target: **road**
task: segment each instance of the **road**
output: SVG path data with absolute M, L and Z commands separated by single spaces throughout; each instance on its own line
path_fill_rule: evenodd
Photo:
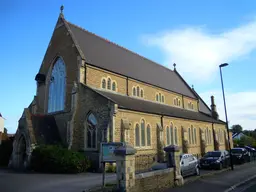
M 195 192 L 199 191 L 216 192 L 223 192 L 229 188 L 229 187 L 249 178 L 255 175 L 256 173 L 256 164 L 254 161 L 253 163 L 249 163 L 239 166 L 235 166 L 235 167 L 234 171 L 227 171 L 210 177 L 202 178 L 178 188 L 169 189 L 164 192 Z
M 102 174 L 98 173 L 73 174 L 49 174 L 27 173 L 17 173 L 0 170 L 0 192 L 13 192 L 17 191 L 22 192 L 75 192 L 81 192 L 85 189 L 91 188 L 92 187 L 101 185 L 102 181 Z M 106 183 L 112 181 L 116 179 L 116 174 L 106 174 Z M 208 183 L 212 182 L 212 185 L 221 182 L 226 182 L 221 179 L 215 179 L 215 182 L 210 181 Z M 202 170 L 201 175 L 205 175 L 213 171 L 208 171 Z M 193 183 L 188 183 L 184 187 L 192 185 L 198 181 L 194 181 Z M 193 179 L 193 177 L 189 177 L 184 180 L 187 181 Z M 254 173 L 256 173 L 256 163 L 255 165 Z M 172 192 L 176 191 L 176 189 L 172 189 Z M 206 177 L 204 182 L 207 182 Z M 217 178 L 217 176 L 211 176 Z M 208 189 L 207 192 L 211 192 Z M 247 168 L 248 170 L 248 164 Z
M 234 190 L 233 192 L 256 192 L 256 179 L 254 179 L 249 182 L 247 182 L 243 185 Z
M 70 175 L 54 174 L 47 174 L 25 173 L 9 173 L 11 172 L 0 171 L 0 192 L 13 192 L 17 191 L 22 192 L 76 192 L 82 192 L 84 188 L 89 188 L 101 184 L 102 180 L 102 174 L 97 173 L 75 174 Z M 107 174 L 106 181 L 110 181 L 116 179 L 115 174 Z

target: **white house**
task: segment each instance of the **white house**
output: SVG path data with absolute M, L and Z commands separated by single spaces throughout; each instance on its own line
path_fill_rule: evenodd
M 5 120 L 2 116 L 0 112 L 0 132 L 4 133 L 4 120 Z

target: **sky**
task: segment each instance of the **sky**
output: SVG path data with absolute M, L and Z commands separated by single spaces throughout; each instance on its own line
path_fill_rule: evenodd
M 34 79 L 41 64 L 60 12 L 60 6 L 64 4 L 64 15 L 67 20 L 133 51 L 169 68 L 173 69 L 173 62 L 177 64 L 176 68 L 190 86 L 194 85 L 194 88 L 209 106 L 211 94 L 215 96 L 218 111 L 221 119 L 225 120 L 224 109 L 219 71 L 219 64 L 228 62 L 229 66 L 222 69 L 226 97 L 229 125 L 239 124 L 245 129 L 251 130 L 256 129 L 256 88 L 255 84 L 256 80 L 255 74 L 256 70 L 256 1 L 252 0 L 239 1 L 223 0 L 210 1 L 200 0 L 191 1 L 187 0 L 142 0 L 138 1 L 134 0 L 125 1 L 111 0 L 89 0 L 83 1 L 53 0 L 36 1 L 28 0 L 0 0 L 0 43 L 0 112 L 6 118 L 5 125 L 9 133 L 15 133 L 20 118 L 24 108 L 30 104 L 36 92 L 36 83 Z

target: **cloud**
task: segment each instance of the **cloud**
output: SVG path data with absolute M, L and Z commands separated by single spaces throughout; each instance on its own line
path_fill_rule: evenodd
M 144 43 L 150 46 L 154 46 L 160 48 L 164 54 L 164 65 L 171 68 L 173 63 L 177 63 L 178 70 L 186 77 L 190 80 L 202 80 L 206 81 L 214 77 L 213 75 L 218 69 L 218 65 L 224 62 L 231 62 L 238 59 L 240 57 L 246 56 L 256 48 L 256 19 L 246 24 L 218 34 L 209 33 L 204 27 L 192 27 L 182 28 L 155 34 L 142 36 Z
M 236 124 L 240 124 L 243 128 L 248 130 L 252 130 L 256 129 L 256 104 L 255 100 L 256 96 L 256 92 L 251 91 L 253 92 L 246 92 L 230 93 L 226 93 L 226 101 L 228 118 L 230 126 Z M 222 96 L 222 92 L 218 91 L 209 91 L 205 92 L 200 94 L 200 95 L 205 102 L 210 106 L 211 101 L 210 100 L 210 96 L 213 95 L 215 96 L 215 99 L 217 110 L 221 119 L 225 121 L 224 105 Z

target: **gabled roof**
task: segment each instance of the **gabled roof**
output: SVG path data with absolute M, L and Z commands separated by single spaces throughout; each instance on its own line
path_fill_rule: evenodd
M 168 106 L 169 105 L 159 104 L 155 102 L 145 100 L 130 96 L 127 96 L 110 92 L 110 91 L 97 90 L 89 87 L 83 84 L 80 84 L 84 86 L 83 87 L 91 89 L 108 99 L 117 104 L 120 109 L 125 109 L 130 110 L 147 113 L 160 115 L 174 117 L 193 120 L 197 120 L 207 122 L 223 124 L 223 122 L 218 120 L 213 119 L 212 117 L 206 114 L 200 112 L 196 112 L 180 108 Z
M 152 61 L 109 41 L 98 36 L 69 22 L 62 18 L 66 25 L 69 29 L 72 34 L 72 37 L 77 46 L 82 53 L 86 63 L 109 71 L 116 73 L 156 86 L 160 87 L 164 89 L 178 93 L 192 98 L 197 98 L 192 91 L 180 77 L 177 73 L 167 68 Z

